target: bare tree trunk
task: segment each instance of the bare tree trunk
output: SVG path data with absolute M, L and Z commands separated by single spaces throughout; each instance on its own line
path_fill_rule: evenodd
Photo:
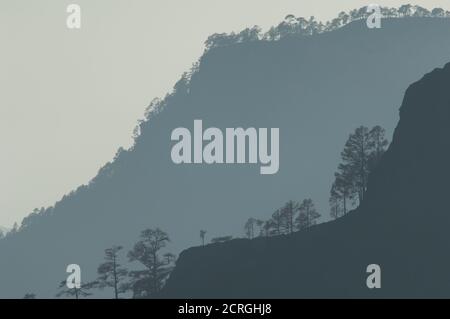
M 344 215 L 348 214 L 347 213 L 346 201 L 346 197 L 345 194 L 343 198 L 344 210 Z
M 114 285 L 115 299 L 118 299 L 118 286 L 117 269 L 116 261 L 116 257 L 114 254 L 113 259 L 113 269 L 114 281 Z

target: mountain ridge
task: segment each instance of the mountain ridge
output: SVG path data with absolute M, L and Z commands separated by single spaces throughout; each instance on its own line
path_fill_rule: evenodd
M 75 262 L 81 265 L 87 280 L 93 279 L 104 249 L 118 243 L 129 248 L 143 228 L 159 227 L 167 231 L 173 242 L 171 249 L 178 251 L 200 243 L 199 229 L 208 229 L 208 236 L 225 235 L 241 235 L 243 222 L 250 216 L 264 218 L 285 201 L 299 197 L 311 197 L 316 201 L 322 214 L 327 214 L 327 197 L 341 148 L 349 132 L 357 125 L 381 124 L 391 133 L 396 119 L 396 109 L 408 84 L 430 69 L 447 61 L 450 48 L 448 37 L 450 22 L 446 19 L 409 19 L 386 21 L 381 30 L 368 30 L 362 22 L 356 22 L 341 29 L 303 39 L 291 38 L 273 42 L 254 42 L 213 49 L 201 58 L 199 67 L 188 83 L 179 81 L 174 92 L 164 100 L 162 110 L 141 125 L 141 134 L 132 150 L 119 152 L 114 161 L 102 168 L 96 178 L 70 195 L 66 196 L 53 207 L 26 219 L 19 233 L 0 242 L 0 252 L 4 257 L 0 261 L 2 287 L 0 296 L 21 296 L 31 290 L 39 296 L 53 296 L 68 264 Z M 208 126 L 227 127 L 281 127 L 280 171 L 276 176 L 262 177 L 255 170 L 242 167 L 195 167 L 175 166 L 170 159 L 170 133 L 174 127 L 190 127 L 196 118 L 201 118 Z

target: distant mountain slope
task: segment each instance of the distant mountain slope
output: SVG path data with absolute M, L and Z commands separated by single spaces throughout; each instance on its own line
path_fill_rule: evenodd
M 2 233 L 5 234 L 10 230 L 8 228 L 1 226 L 0 227 L 0 232 L 4 232 Z
M 264 218 L 288 199 L 314 198 L 322 215 L 328 215 L 328 194 L 341 149 L 348 135 L 356 126 L 380 124 L 391 132 L 398 118 L 398 109 L 407 86 L 433 68 L 444 64 L 450 55 L 450 23 L 448 19 L 409 18 L 383 21 L 383 29 L 369 30 L 361 20 L 335 31 L 304 38 L 289 38 L 274 42 L 259 41 L 212 49 L 201 58 L 199 67 L 188 85 L 179 81 L 175 93 L 165 98 L 163 110 L 141 125 L 141 134 L 132 150 L 120 153 L 113 163 L 106 165 L 90 184 L 65 197 L 52 208 L 28 218 L 19 233 L 0 242 L 0 297 L 21 296 L 26 292 L 35 292 L 40 298 L 53 296 L 68 263 L 81 264 L 86 281 L 94 276 L 104 248 L 117 244 L 129 246 L 144 227 L 160 227 L 168 232 L 173 242 L 171 250 L 177 251 L 200 243 L 199 229 L 207 229 L 209 238 L 220 235 L 241 235 L 243 222 L 250 216 Z M 271 176 L 261 176 L 257 166 L 176 166 L 170 160 L 170 134 L 173 129 L 180 126 L 192 128 L 194 119 L 202 119 L 205 127 L 280 127 L 280 172 Z
M 378 168 L 371 176 L 367 197 L 360 209 L 336 221 L 323 224 L 293 235 L 251 240 L 239 240 L 203 248 L 192 248 L 183 252 L 165 289 L 163 297 L 193 298 L 236 297 L 307 297 L 337 298 L 343 297 L 450 298 L 450 216 L 447 199 L 450 176 L 450 93 L 448 89 L 450 81 L 450 63 L 443 69 L 437 69 L 409 88 L 401 108 L 401 119 L 396 129 L 393 142 Z M 371 264 L 381 265 L 381 290 L 371 290 L 366 287 L 366 267 Z

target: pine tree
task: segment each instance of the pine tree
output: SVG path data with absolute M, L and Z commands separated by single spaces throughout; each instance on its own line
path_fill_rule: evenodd
M 165 282 L 173 267 L 173 266 L 167 263 L 165 258 L 160 256 L 162 250 L 170 240 L 168 234 L 158 228 L 154 229 L 147 229 L 142 232 L 139 240 L 128 254 L 130 261 L 136 261 L 142 264 L 146 269 L 136 271 L 132 271 L 129 273 L 132 279 L 132 288 L 134 293 L 134 297 L 153 297 L 161 290 Z
M 246 236 L 250 239 L 254 238 L 254 230 L 256 222 L 256 219 L 252 218 L 249 218 L 245 224 L 244 227 Z
M 299 204 L 291 200 L 291 201 L 287 202 L 280 211 L 282 222 L 282 227 L 285 231 L 286 233 L 290 234 L 294 232 L 294 223 L 295 216 L 297 212 L 299 209 Z
M 385 130 L 379 126 L 375 126 L 369 131 L 368 127 L 361 126 L 354 131 L 354 133 L 350 135 L 341 154 L 342 162 L 338 166 L 338 170 L 335 174 L 335 180 L 331 188 L 330 195 L 330 203 L 332 207 L 331 215 L 335 218 L 340 217 L 337 215 L 345 215 L 348 211 L 350 201 L 354 204 L 356 197 L 361 204 L 365 196 L 367 189 L 369 174 L 378 164 L 385 152 L 388 142 L 385 137 Z
M 120 246 L 114 246 L 105 250 L 105 262 L 99 266 L 97 271 L 99 276 L 97 280 L 97 286 L 101 289 L 108 287 L 113 288 L 115 300 L 119 298 L 119 294 L 123 293 L 127 290 L 127 286 L 124 281 L 127 276 L 128 272 L 119 262 L 119 258 L 118 253 L 124 248 Z
M 305 198 L 299 207 L 299 214 L 296 220 L 297 229 L 302 230 L 310 227 L 316 224 L 317 219 L 321 216 L 316 209 L 312 199 L 306 199 Z
M 202 242 L 202 246 L 206 245 L 205 244 L 205 239 L 207 231 L 205 230 L 200 230 L 200 237 Z
M 283 216 L 280 209 L 277 209 L 272 215 L 271 221 L 270 222 L 271 228 L 270 233 L 275 235 L 279 235 L 282 234 L 283 220 Z
M 82 284 L 80 288 L 69 288 L 68 289 L 66 280 L 64 280 L 60 282 L 59 288 L 61 289 L 59 293 L 55 296 L 57 297 L 61 297 L 63 296 L 70 297 L 74 298 L 78 300 L 81 297 L 86 297 L 92 295 L 92 293 L 88 292 L 90 289 L 94 288 L 97 284 L 97 282 L 88 283 L 86 284 Z

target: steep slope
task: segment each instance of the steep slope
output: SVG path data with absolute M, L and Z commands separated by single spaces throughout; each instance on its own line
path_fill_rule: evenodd
M 204 248 L 192 248 L 182 253 L 176 268 L 169 281 L 163 296 L 178 297 L 396 297 L 450 298 L 450 217 L 447 198 L 450 178 L 450 94 L 448 88 L 450 81 L 450 62 L 442 69 L 437 69 L 409 87 L 400 110 L 400 121 L 395 131 L 393 142 L 376 171 L 371 175 L 367 198 L 358 210 L 339 220 L 314 227 L 307 231 L 288 236 L 251 240 L 238 240 L 220 245 L 210 245 Z M 381 290 L 371 290 L 366 287 L 366 267 L 370 264 L 381 265 L 382 285 Z
M 144 227 L 160 227 L 169 233 L 173 243 L 170 249 L 176 252 L 199 243 L 198 231 L 207 228 L 209 237 L 221 235 L 241 235 L 243 222 L 250 216 L 264 218 L 288 199 L 314 198 L 323 216 L 327 214 L 328 193 L 341 149 L 348 135 L 356 126 L 380 124 L 391 132 L 397 119 L 397 108 L 409 83 L 435 67 L 444 64 L 450 54 L 450 21 L 446 19 L 415 19 L 383 20 L 383 29 L 369 31 L 363 22 L 356 22 L 338 30 L 307 38 L 292 38 L 274 42 L 250 42 L 212 50 L 201 58 L 199 69 L 193 76 L 188 88 L 179 83 L 175 93 L 166 99 L 164 109 L 141 127 L 141 133 L 133 150 L 121 153 L 114 162 L 106 166 L 90 184 L 67 196 L 46 212 L 28 219 L 24 229 L 18 234 L 0 242 L 0 297 L 22 296 L 26 292 L 35 292 L 41 297 L 53 296 L 68 264 L 77 263 L 82 266 L 84 280 L 93 279 L 104 249 L 117 243 L 129 247 Z M 192 127 L 194 119 L 202 119 L 206 127 L 280 127 L 280 172 L 273 176 L 260 176 L 258 166 L 176 166 L 170 160 L 170 133 L 176 127 Z

